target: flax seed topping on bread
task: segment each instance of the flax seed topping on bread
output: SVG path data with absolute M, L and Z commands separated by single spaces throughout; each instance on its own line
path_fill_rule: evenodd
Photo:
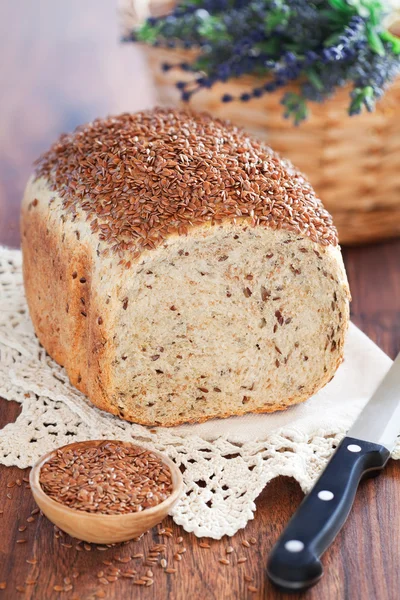
M 186 233 L 191 226 L 246 217 L 255 225 L 267 225 L 304 234 L 320 244 L 337 244 L 337 234 L 330 216 L 317 198 L 309 183 L 286 161 L 282 160 L 266 146 L 251 138 L 241 130 L 203 114 L 195 115 L 182 111 L 158 109 L 150 111 L 97 120 L 61 137 L 36 163 L 36 176 L 47 178 L 52 189 L 57 190 L 63 199 L 63 208 L 73 215 L 79 206 L 91 220 L 91 229 L 120 253 L 127 249 L 154 248 L 172 232 Z

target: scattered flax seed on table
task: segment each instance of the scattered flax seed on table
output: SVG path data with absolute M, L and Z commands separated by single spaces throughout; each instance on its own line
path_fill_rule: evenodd
M 42 466 L 40 474 L 40 483 L 43 490 L 49 497 L 71 508 L 92 513 L 113 514 L 123 514 L 140 511 L 158 504 L 166 499 L 172 493 L 172 479 L 170 470 L 156 454 L 137 446 L 113 442 L 105 442 L 98 446 L 81 447 L 59 450 Z M 91 551 L 91 545 L 85 543 L 83 546 L 86 551 Z M 170 532 L 166 528 L 165 535 Z
M 124 564 L 125 563 L 126 563 L 130 562 L 131 558 L 130 556 L 128 557 L 120 557 L 116 558 L 117 561 Z

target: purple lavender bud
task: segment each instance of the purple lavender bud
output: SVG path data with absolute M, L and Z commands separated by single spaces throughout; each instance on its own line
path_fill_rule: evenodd
M 264 90 L 268 92 L 274 92 L 277 88 L 278 87 L 275 82 L 269 82 L 264 85 Z
M 215 82 L 216 81 L 215 77 L 211 77 L 211 76 L 207 78 L 204 78 L 203 86 L 208 89 L 212 87 L 212 86 Z
M 188 102 L 190 100 L 192 93 L 192 92 L 185 91 L 181 93 L 181 98 L 183 102 Z
M 247 93 L 243 93 L 242 95 L 241 93 L 240 99 L 242 102 L 246 102 L 250 100 L 251 98 L 251 94 Z
M 283 57 L 283 59 L 288 66 L 294 65 L 297 64 L 298 60 L 293 52 L 287 52 Z

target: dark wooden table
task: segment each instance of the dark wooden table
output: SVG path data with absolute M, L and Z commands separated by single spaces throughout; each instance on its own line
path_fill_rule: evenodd
M 23 479 L 29 471 L 0 467 L 0 506 L 0 599 L 29 598 L 40 600 L 56 598 L 85 599 L 101 597 L 114 599 L 149 598 L 178 600 L 197 599 L 285 598 L 267 582 L 265 566 L 271 546 L 303 496 L 295 481 L 281 478 L 270 483 L 258 499 L 255 519 L 234 538 L 210 542 L 210 548 L 202 547 L 196 536 L 187 534 L 169 520 L 164 525 L 172 528 L 172 536 L 160 536 L 156 528 L 138 541 L 104 551 L 90 546 L 78 549 L 76 540 L 56 535 L 51 524 L 38 514 L 27 522 L 35 505 Z M 153 91 L 139 49 L 118 44 L 115 4 L 112 0 L 94 0 L 59 2 L 52 0 L 2 0 L 0 7 L 0 242 L 17 248 L 19 244 L 18 215 L 21 196 L 34 158 L 52 142 L 59 133 L 97 116 L 148 107 L 153 104 Z M 324 558 L 326 573 L 321 583 L 303 597 L 314 600 L 397 600 L 400 596 L 400 467 L 391 460 L 384 476 L 362 484 L 349 520 Z M 392 357 L 400 350 L 400 245 L 398 241 L 361 248 L 345 249 L 344 254 L 353 295 L 352 320 Z M 152 567 L 154 585 L 148 588 L 134 585 L 132 579 L 122 577 L 103 585 L 97 576 L 100 571 L 109 576 L 112 568 L 133 569 L 144 575 L 149 568 L 140 556 L 125 563 L 117 559 L 140 554 L 146 557 L 153 546 L 165 542 L 168 564 L 178 571 L 167 575 L 159 565 Z M 14 419 L 20 410 L 17 404 L 0 400 L 0 427 Z M 230 544 L 235 548 L 230 566 L 218 563 Z M 173 555 L 184 547 L 182 561 L 174 560 Z M 247 563 L 236 564 L 239 556 L 247 557 Z M 247 547 L 241 543 L 252 538 L 254 543 Z M 19 478 L 21 485 L 9 486 Z

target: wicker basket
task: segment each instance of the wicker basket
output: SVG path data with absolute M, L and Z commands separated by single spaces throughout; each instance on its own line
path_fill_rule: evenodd
M 312 116 L 297 128 L 283 118 L 280 101 L 282 93 L 268 94 L 247 104 L 242 102 L 221 103 L 220 98 L 225 92 L 237 96 L 257 85 L 257 81 L 250 77 L 244 77 L 195 94 L 191 101 L 191 107 L 234 122 L 268 143 L 274 149 L 289 159 L 307 175 L 327 208 L 333 215 L 342 245 L 375 241 L 400 235 L 400 79 L 395 82 L 378 105 L 374 113 L 347 117 L 348 90 L 342 90 L 330 101 L 320 105 L 316 104 L 312 106 Z M 180 105 L 180 95 L 174 84 L 186 77 L 180 70 L 161 71 L 162 62 L 178 63 L 188 59 L 187 51 L 165 50 L 144 46 L 157 90 L 158 102 L 162 105 Z M 171 0 L 153 0 L 149 6 L 152 14 L 163 14 L 162 7 L 171 6 Z

